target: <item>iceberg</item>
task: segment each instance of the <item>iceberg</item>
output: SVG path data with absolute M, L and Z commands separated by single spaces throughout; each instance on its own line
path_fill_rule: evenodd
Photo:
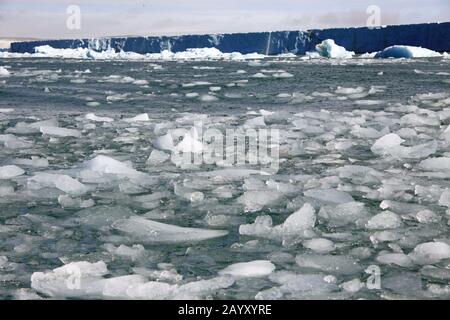
M 349 51 L 348 51 L 343 47 L 336 44 L 334 40 L 330 39 L 329 39 L 322 41 L 320 44 L 316 45 L 316 51 L 323 57 L 337 59 L 343 59 L 352 58 L 355 54 L 355 52 Z
M 396 45 L 385 48 L 383 51 L 378 52 L 375 56 L 375 58 L 404 58 L 408 59 L 413 58 L 422 58 L 437 57 L 441 57 L 442 55 L 435 51 L 428 49 L 420 47 L 400 45 Z

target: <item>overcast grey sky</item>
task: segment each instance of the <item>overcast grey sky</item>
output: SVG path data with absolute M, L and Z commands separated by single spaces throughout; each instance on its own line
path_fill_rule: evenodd
M 381 10 L 381 21 L 382 25 L 428 22 L 439 22 L 450 21 L 450 0 L 348 0 L 344 1 L 332 0 L 149 0 L 136 1 L 115 0 L 0 0 L 0 37 L 70 38 L 127 35 L 165 35 L 284 30 L 294 30 L 365 25 L 368 17 L 366 10 L 371 5 L 378 5 Z M 81 29 L 68 29 L 65 24 L 68 17 L 66 10 L 69 5 L 78 5 L 81 10 Z

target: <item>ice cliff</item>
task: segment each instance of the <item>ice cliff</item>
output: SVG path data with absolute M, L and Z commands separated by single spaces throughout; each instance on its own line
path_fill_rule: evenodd
M 112 49 L 116 51 L 134 52 L 142 54 L 151 53 L 158 53 L 167 50 L 175 53 L 185 51 L 189 48 L 216 48 L 225 53 L 238 52 L 245 54 L 254 52 L 262 54 L 274 55 L 284 53 L 304 54 L 315 50 L 316 46 L 326 39 L 332 39 L 347 50 L 359 54 L 369 52 L 376 52 L 381 51 L 390 46 L 401 45 L 422 47 L 439 52 L 450 51 L 450 22 L 441 23 L 389 26 L 372 29 L 366 27 L 352 28 L 340 28 L 319 30 L 263 32 L 207 35 L 191 35 L 167 37 L 118 37 L 91 39 L 49 40 L 11 43 L 11 51 L 19 53 L 33 53 L 35 47 L 48 45 L 55 49 L 78 48 L 87 48 L 102 51 Z

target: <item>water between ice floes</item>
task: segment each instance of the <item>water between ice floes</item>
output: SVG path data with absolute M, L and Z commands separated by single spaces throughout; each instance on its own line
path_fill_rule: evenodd
M 158 62 L 120 61 L 89 61 L 28 58 L 0 60 L 0 201 L 0 297 L 4 299 L 67 298 L 101 298 L 156 299 L 184 298 L 281 299 L 294 298 L 385 299 L 405 297 L 450 298 L 450 258 L 449 218 L 450 196 L 450 72 L 448 59 L 394 60 L 327 60 L 305 61 L 290 57 L 237 62 L 209 61 Z M 223 130 L 240 126 L 280 129 L 280 170 L 274 175 L 259 175 L 257 170 L 209 165 L 194 167 L 172 164 L 169 152 L 179 141 L 171 141 L 175 132 L 190 140 L 189 128 L 200 119 L 205 127 Z M 366 285 L 372 274 L 365 270 L 380 270 L 380 288 Z

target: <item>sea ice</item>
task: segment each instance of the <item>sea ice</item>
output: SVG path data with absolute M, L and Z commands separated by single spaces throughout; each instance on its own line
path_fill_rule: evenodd
M 60 137 L 77 137 L 75 138 L 81 137 L 81 132 L 75 129 L 71 129 L 56 127 L 41 126 L 40 128 L 40 132 L 45 135 L 55 136 Z
M 107 117 L 101 117 L 97 116 L 93 113 L 89 113 L 85 115 L 85 119 L 96 122 L 113 122 L 114 120 L 113 118 Z
M 113 228 L 124 233 L 135 240 L 145 243 L 184 243 L 201 241 L 224 236 L 228 234 L 228 231 L 220 230 L 213 230 L 194 228 L 181 227 L 162 223 L 138 217 L 132 217 L 128 219 L 119 220 L 113 223 Z
M 320 270 L 329 273 L 340 275 L 350 275 L 359 273 L 362 269 L 361 265 L 354 259 L 350 257 L 341 255 L 331 255 L 309 254 L 298 254 L 295 259 L 298 265 L 303 268 Z
M 420 162 L 419 166 L 424 170 L 429 171 L 446 171 L 450 172 L 450 158 L 448 157 L 437 157 L 435 158 L 429 158 L 424 160 Z
M 314 252 L 321 253 L 328 253 L 334 250 L 335 248 L 335 244 L 331 241 L 327 239 L 323 238 L 316 238 L 309 240 L 305 240 L 302 244 L 304 247 L 313 250 Z
M 5 166 L 0 166 L 0 180 L 3 179 L 8 179 L 22 175 L 26 172 L 25 171 L 19 167 L 14 165 L 9 165 Z
M 390 154 L 393 148 L 394 149 L 398 148 L 404 140 L 400 138 L 397 134 L 393 133 L 390 133 L 382 137 L 377 140 L 376 141 L 371 148 L 372 152 L 378 155 L 382 155 L 382 156 Z
M 401 225 L 401 219 L 398 215 L 394 213 L 389 211 L 385 211 L 374 216 L 367 222 L 366 227 L 367 229 L 372 230 L 395 229 L 400 227 Z
M 376 258 L 377 262 L 381 263 L 382 264 L 387 264 L 396 265 L 402 267 L 409 268 L 413 266 L 413 264 L 411 258 L 403 253 L 382 253 Z
M 325 202 L 330 203 L 340 204 L 344 203 L 353 202 L 354 200 L 351 195 L 345 192 L 339 191 L 335 189 L 312 189 L 304 192 L 305 196 Z
M 132 168 L 129 164 L 121 162 L 110 157 L 103 155 L 99 155 L 94 158 L 85 162 L 84 167 L 89 170 L 102 174 L 113 174 L 118 175 L 135 177 L 144 174 Z
M 219 270 L 219 275 L 230 275 L 236 277 L 263 277 L 268 275 L 272 273 L 275 269 L 275 265 L 271 262 L 267 260 L 254 260 L 256 261 L 245 262 L 232 264 L 220 271 Z
M 143 114 L 136 115 L 135 117 L 127 118 L 122 119 L 123 121 L 131 123 L 136 122 L 147 121 L 151 120 L 150 119 L 147 113 L 143 113 Z
M 408 255 L 413 261 L 414 263 L 422 265 L 434 264 L 444 259 L 450 259 L 450 246 L 443 242 L 426 242 L 428 243 L 423 243 L 416 246 L 413 251 Z
M 348 202 L 334 206 L 322 206 L 319 212 L 318 216 L 326 220 L 329 225 L 338 227 L 350 224 L 355 224 L 359 225 L 366 221 L 369 217 L 369 213 L 365 207 L 364 203 L 358 202 Z
M 42 188 L 56 188 L 64 192 L 71 194 L 78 195 L 83 194 L 87 192 L 87 187 L 78 181 L 67 175 L 61 174 L 38 173 L 28 179 L 28 185 L 31 189 L 36 190 Z

